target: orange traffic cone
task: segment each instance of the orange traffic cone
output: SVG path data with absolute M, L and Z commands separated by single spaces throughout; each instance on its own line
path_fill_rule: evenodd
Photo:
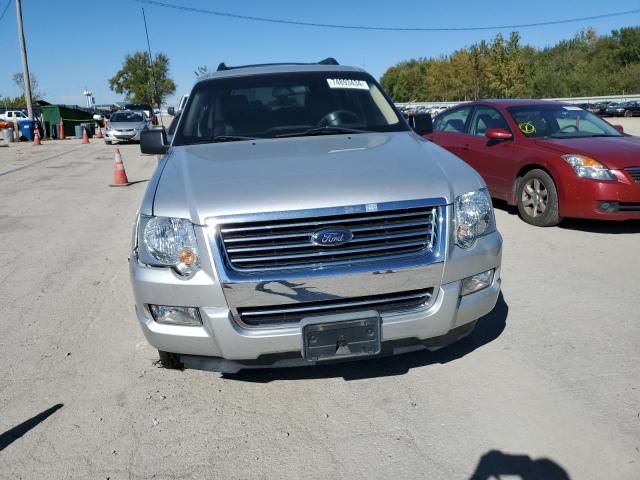
M 37 125 L 36 126 L 34 130 L 34 136 L 33 145 L 40 146 L 38 145 L 42 145 L 40 138 L 39 129 Z
M 61 116 L 59 126 L 58 139 L 63 140 L 65 139 L 64 129 L 64 125 L 62 117 Z
M 126 173 L 125 169 L 119 149 L 120 148 L 116 148 L 115 157 L 113 178 L 113 182 L 109 185 L 112 187 L 127 186 L 131 184 L 128 179 Z
M 82 144 L 87 144 L 91 143 L 89 141 L 87 129 L 86 127 L 83 127 Z

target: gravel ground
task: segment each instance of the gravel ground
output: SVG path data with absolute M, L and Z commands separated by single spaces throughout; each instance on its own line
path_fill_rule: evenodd
M 504 239 L 503 294 L 495 311 L 482 320 L 473 336 L 448 349 L 343 365 L 246 373 L 226 378 L 203 371 L 169 371 L 156 366 L 157 353 L 148 346 L 136 322 L 127 265 L 131 226 L 146 183 L 110 189 L 114 149 L 94 139 L 90 146 L 71 139 L 34 147 L 25 143 L 0 149 L 0 312 L 0 479 L 238 478 L 388 478 L 461 479 L 498 477 L 556 479 L 640 479 L 640 271 L 638 261 L 640 222 L 617 224 L 567 220 L 560 228 L 542 229 L 529 226 L 500 204 L 496 216 Z M 157 158 L 139 155 L 138 145 L 120 147 L 130 181 L 149 179 Z

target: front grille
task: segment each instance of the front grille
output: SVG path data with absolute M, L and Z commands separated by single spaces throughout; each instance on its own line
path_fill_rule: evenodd
M 629 167 L 625 168 L 625 170 L 636 182 L 640 183 L 640 166 L 636 166 L 634 167 Z
M 640 202 L 618 202 L 618 211 L 623 212 L 640 212 Z
M 298 303 L 290 305 L 284 305 L 244 308 L 238 308 L 238 317 L 243 324 L 255 327 L 297 323 L 304 318 L 321 315 L 328 315 L 371 310 L 377 310 L 380 314 L 412 310 L 424 307 L 430 303 L 433 293 L 433 287 L 429 289 L 346 299 L 329 300 L 314 302 Z
M 599 204 L 600 210 L 606 213 L 631 212 L 640 212 L 640 202 L 628 202 L 606 201 L 600 201 Z
M 312 217 L 300 215 L 295 218 L 222 224 L 220 228 L 222 244 L 228 265 L 234 270 L 243 272 L 279 270 L 297 268 L 319 268 L 328 266 L 380 261 L 426 254 L 433 251 L 437 235 L 439 207 L 431 206 L 415 206 L 385 210 L 381 208 L 375 211 L 361 211 L 354 213 L 324 215 L 315 211 Z M 344 245 L 329 247 L 316 245 L 311 240 L 313 233 L 321 229 L 332 227 L 346 228 L 353 233 L 353 239 Z M 357 211 L 359 207 L 353 207 L 353 211 Z

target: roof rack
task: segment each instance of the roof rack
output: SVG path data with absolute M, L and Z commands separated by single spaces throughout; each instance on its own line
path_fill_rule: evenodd
M 228 66 L 223 62 L 218 65 L 217 71 L 221 71 L 237 69 L 245 68 L 258 67 L 272 66 L 287 65 L 340 65 L 334 57 L 329 57 L 316 63 L 301 63 L 289 62 L 275 63 L 259 64 L 236 66 Z

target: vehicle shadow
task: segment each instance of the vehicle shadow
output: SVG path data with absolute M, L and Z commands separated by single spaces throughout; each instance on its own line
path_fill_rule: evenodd
M 57 404 L 40 413 L 20 424 L 8 430 L 0 435 L 0 452 L 12 443 L 23 436 L 29 431 L 34 428 L 65 405 L 62 404 Z
M 493 198 L 492 201 L 494 209 L 498 209 L 510 214 L 511 215 L 517 216 L 518 214 L 518 210 L 516 206 L 510 205 L 506 202 L 508 201 Z
M 553 461 L 547 458 L 533 459 L 527 455 L 517 455 L 507 454 L 493 449 L 482 456 L 474 472 L 469 480 L 486 480 L 500 478 L 507 476 L 510 478 L 518 478 L 522 480 L 570 480 L 569 474 L 559 465 Z
M 594 220 L 572 219 L 565 219 L 560 223 L 559 228 L 570 230 L 582 231 L 591 233 L 610 234 L 635 234 L 640 233 L 640 221 L 635 220 L 619 221 L 602 221 Z
M 592 233 L 609 234 L 635 234 L 640 233 L 640 220 L 614 221 L 579 219 L 564 219 L 558 226 L 558 228 L 570 230 L 581 231 Z M 493 199 L 493 205 L 495 209 L 501 210 L 513 216 L 518 216 L 518 211 L 517 207 L 509 205 L 506 201 Z
M 281 380 L 300 380 L 342 377 L 345 381 L 403 375 L 412 369 L 437 364 L 444 364 L 463 357 L 498 338 L 505 329 L 509 309 L 501 292 L 494 310 L 479 320 L 474 331 L 467 337 L 445 348 L 432 352 L 425 350 L 388 357 L 383 357 L 349 362 L 288 368 L 283 368 L 244 370 L 234 374 L 223 374 L 224 379 L 244 382 L 265 383 Z

